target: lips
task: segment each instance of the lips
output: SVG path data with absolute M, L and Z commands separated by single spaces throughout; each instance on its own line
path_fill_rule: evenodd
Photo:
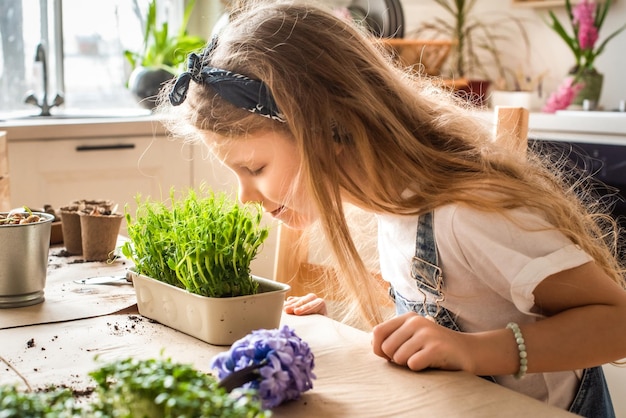
M 275 218 L 279 217 L 286 209 L 284 206 L 281 206 L 279 207 L 273 211 L 270 212 L 271 216 Z

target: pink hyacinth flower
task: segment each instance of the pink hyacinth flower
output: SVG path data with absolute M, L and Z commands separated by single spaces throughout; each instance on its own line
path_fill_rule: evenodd
M 554 113 L 559 110 L 564 110 L 571 104 L 578 92 L 584 87 L 584 83 L 574 83 L 574 77 L 567 77 L 561 84 L 556 91 L 551 94 L 543 108 L 542 111 L 546 113 Z
M 578 26 L 578 40 L 580 48 L 584 50 L 592 50 L 599 36 L 599 31 L 597 27 L 595 27 L 595 4 L 585 0 L 574 7 L 572 11 L 573 19 L 573 24 Z

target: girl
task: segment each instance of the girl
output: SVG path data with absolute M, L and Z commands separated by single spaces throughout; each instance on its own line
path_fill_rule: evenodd
M 600 365 L 626 356 L 626 292 L 615 250 L 614 221 L 591 211 L 591 207 L 553 166 L 548 168 L 533 153 L 523 159 L 493 142 L 491 132 L 484 127 L 449 94 L 396 68 L 371 38 L 353 25 L 315 7 L 275 0 L 246 3 L 202 53 L 189 56 L 189 68 L 162 95 L 163 106 L 173 105 L 172 129 L 179 133 L 189 126 L 238 177 L 240 200 L 261 202 L 265 211 L 291 228 L 305 228 L 317 222 L 327 238 L 344 286 L 359 303 L 360 315 L 373 325 L 373 350 L 378 356 L 416 371 L 431 368 L 468 371 L 561 408 L 591 417 L 612 416 L 613 410 Z M 379 259 L 382 276 L 390 285 L 398 316 L 384 321 L 373 282 L 350 234 L 344 211 L 345 202 L 377 215 Z M 324 303 L 314 296 L 291 300 L 286 307 L 289 312 L 310 313 L 324 311 Z

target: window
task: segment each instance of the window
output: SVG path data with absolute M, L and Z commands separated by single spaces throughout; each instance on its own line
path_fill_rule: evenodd
M 57 94 L 63 96 L 65 112 L 114 109 L 118 112 L 135 108 L 139 114 L 145 112 L 126 88 L 126 84 L 130 70 L 122 51 L 126 49 L 136 50 L 140 48 L 143 38 L 141 18 L 147 8 L 148 0 L 0 0 L 0 113 L 38 114 L 40 110 L 32 104 L 25 103 L 25 99 L 32 91 L 40 105 L 43 101 L 44 83 L 44 63 L 35 60 L 37 45 L 41 43 L 46 49 L 46 61 L 48 104 L 52 103 Z M 158 4 L 165 11 L 160 15 L 172 17 L 171 21 L 179 21 L 182 13 L 182 0 L 164 0 Z

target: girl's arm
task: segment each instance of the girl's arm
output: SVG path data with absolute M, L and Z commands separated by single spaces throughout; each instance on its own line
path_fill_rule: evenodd
M 613 281 L 593 261 L 578 267 L 549 276 L 534 291 L 535 303 L 546 318 L 530 324 L 519 324 L 525 340 L 528 357 L 528 373 L 573 370 L 599 365 L 626 357 L 626 291 Z M 460 333 L 445 328 L 415 314 L 408 313 L 380 324 L 373 331 L 373 349 L 376 354 L 414 370 L 437 368 L 449 370 L 465 370 L 478 375 L 494 375 L 515 374 L 519 368 L 519 353 L 511 330 L 506 328 L 506 318 L 502 329 L 478 333 Z

